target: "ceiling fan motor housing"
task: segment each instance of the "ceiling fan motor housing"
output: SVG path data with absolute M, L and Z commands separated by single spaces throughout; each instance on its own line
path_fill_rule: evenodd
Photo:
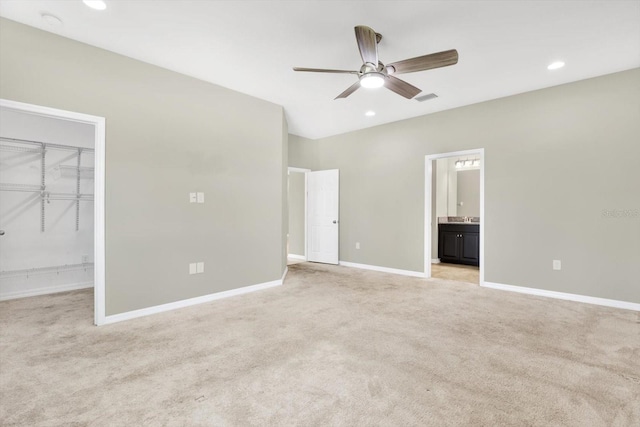
M 377 66 L 373 65 L 375 64 L 367 63 L 363 64 L 360 69 L 358 73 L 360 77 L 361 77 L 366 74 L 372 73 L 383 74 L 386 78 L 387 72 L 387 70 L 385 66 L 380 62 L 379 61 Z

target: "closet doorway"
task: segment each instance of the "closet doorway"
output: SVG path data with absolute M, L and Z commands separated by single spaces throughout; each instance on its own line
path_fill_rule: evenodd
M 105 148 L 105 118 L 1 99 L 0 107 L 0 199 L 0 300 L 5 300 L 94 287 L 94 324 L 103 324 L 105 312 L 104 190 Z

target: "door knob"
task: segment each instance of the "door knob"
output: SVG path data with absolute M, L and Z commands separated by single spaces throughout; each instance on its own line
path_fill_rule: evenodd
M 0 230 L 0 236 L 2 236 L 6 233 L 5 232 L 4 230 Z

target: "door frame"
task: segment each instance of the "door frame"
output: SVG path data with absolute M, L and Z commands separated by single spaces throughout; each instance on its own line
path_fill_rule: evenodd
M 95 169 L 94 182 L 94 325 L 100 325 L 105 323 L 106 300 L 105 295 L 105 269 L 106 265 L 105 250 L 105 132 L 105 118 L 86 114 L 20 102 L 0 98 L 0 107 L 20 112 L 52 118 L 87 124 L 94 126 L 94 165 Z
M 432 218 L 432 203 L 433 165 L 433 161 L 445 158 L 464 156 L 476 156 L 480 158 L 480 251 L 479 276 L 479 285 L 483 287 L 484 283 L 485 259 L 484 255 L 485 239 L 484 225 L 485 221 L 485 186 L 484 181 L 485 159 L 485 152 L 484 148 L 428 155 L 425 156 L 425 211 L 424 234 L 424 273 L 426 278 L 431 278 L 432 242 L 432 221 L 438 219 Z
M 304 173 L 304 251 L 303 255 L 306 262 L 307 260 L 307 173 L 312 171 L 310 170 L 312 169 L 293 167 L 288 167 L 287 177 L 292 173 Z M 287 204 L 289 200 L 288 195 L 289 187 L 289 183 L 287 183 Z M 287 258 L 290 255 L 287 253 Z M 288 238 L 288 232 L 286 237 Z M 287 244 L 288 245 L 288 240 L 287 238 Z M 287 245 L 287 251 L 288 252 L 288 248 Z

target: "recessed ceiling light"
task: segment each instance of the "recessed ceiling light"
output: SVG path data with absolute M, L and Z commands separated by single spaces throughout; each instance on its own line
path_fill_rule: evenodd
M 376 115 L 377 114 L 373 111 L 368 111 L 364 114 L 367 116 L 371 117 Z
M 558 61 L 551 63 L 548 67 L 547 66 L 548 70 L 554 70 L 562 68 L 566 64 L 562 61 Z
M 106 2 L 103 0 L 83 0 L 84 4 L 93 9 L 98 10 L 105 10 L 107 6 Z
M 42 12 L 41 15 L 42 19 L 50 26 L 54 27 L 58 27 L 62 26 L 62 22 L 60 18 L 47 12 Z

